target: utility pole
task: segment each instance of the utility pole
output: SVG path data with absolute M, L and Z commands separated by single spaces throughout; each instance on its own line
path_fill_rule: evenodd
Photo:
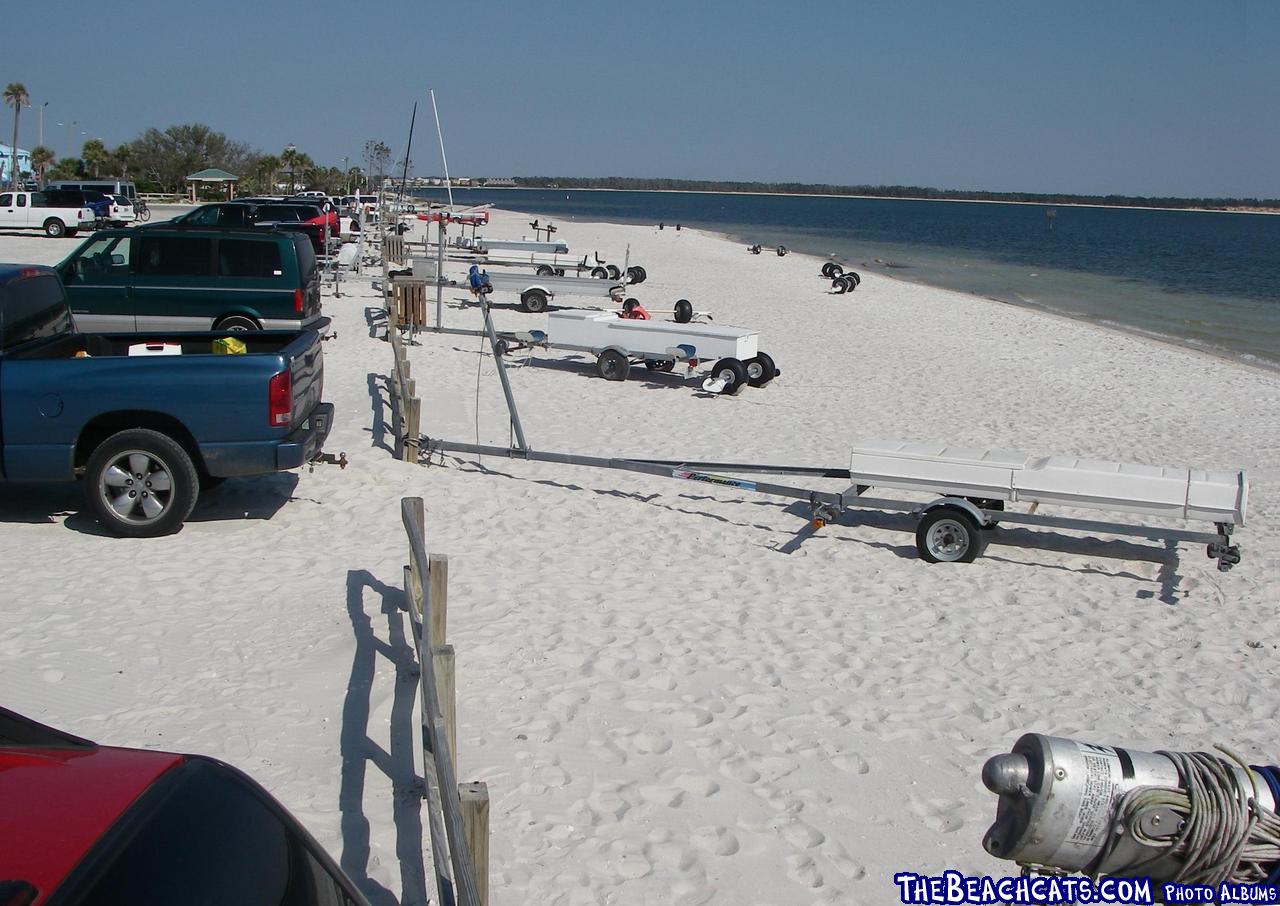
M 38 146 L 44 146 L 43 135 L 43 117 L 44 109 L 48 106 L 49 102 L 45 100 L 39 108 L 38 127 Z

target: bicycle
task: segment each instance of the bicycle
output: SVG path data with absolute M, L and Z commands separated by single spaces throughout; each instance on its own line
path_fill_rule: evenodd
M 145 222 L 150 219 L 151 213 L 145 200 L 138 198 L 134 201 L 135 214 L 138 221 Z

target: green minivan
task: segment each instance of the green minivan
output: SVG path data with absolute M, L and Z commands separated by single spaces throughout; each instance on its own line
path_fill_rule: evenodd
M 320 274 L 310 240 L 305 234 L 255 229 L 197 229 L 161 224 L 152 226 L 99 231 L 85 241 L 58 266 L 78 332 L 229 331 L 292 329 L 308 326 L 321 319 Z

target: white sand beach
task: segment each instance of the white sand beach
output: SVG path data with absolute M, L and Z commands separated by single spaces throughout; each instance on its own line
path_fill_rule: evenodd
M 601 380 L 591 358 L 553 352 L 513 355 L 510 376 L 529 442 L 537 450 L 844 467 L 857 440 L 903 439 L 1250 473 L 1252 488 L 1240 567 L 1222 574 L 1199 546 L 1004 527 L 975 564 L 930 565 L 917 558 L 910 517 L 872 512 L 831 525 L 796 546 L 808 509 L 749 492 L 625 473 L 489 457 L 441 456 L 424 466 L 393 458 L 385 386 L 393 355 L 373 317 L 382 297 L 358 276 L 323 303 L 338 335 L 325 345 L 325 395 L 339 410 L 327 449 L 346 452 L 351 464 L 230 482 L 207 494 L 179 534 L 146 541 L 106 537 L 85 511 L 80 487 L 0 486 L 0 705 L 103 743 L 209 754 L 241 767 L 281 798 L 353 876 L 375 905 L 421 901 L 424 830 L 415 799 L 414 680 L 401 588 L 407 553 L 399 499 L 425 498 L 428 548 L 450 556 L 449 642 L 458 650 L 459 778 L 489 783 L 494 905 L 896 904 L 895 871 L 1017 874 L 980 847 L 996 803 L 980 782 L 981 764 L 1029 730 L 1142 749 L 1203 750 L 1222 742 L 1256 763 L 1280 762 L 1274 730 L 1280 714 L 1280 375 L 1058 317 L 867 273 L 856 293 L 833 296 L 815 257 L 760 255 L 706 232 L 559 220 L 558 240 L 621 264 L 626 246 L 649 278 L 632 293 L 653 311 L 686 297 L 721 323 L 754 328 L 783 373 L 768 387 L 715 398 L 680 377 L 635 369 L 625 383 Z M 510 437 L 494 361 L 477 338 L 425 334 L 409 350 L 428 436 L 506 445 Z M 78 243 L 14 234 L 0 236 L 0 261 L 56 263 Z M 495 296 L 499 329 L 545 328 L 545 319 Z M 462 291 L 446 291 L 446 324 L 478 329 L 481 317 Z M 528 215 L 496 211 L 484 235 L 532 239 Z

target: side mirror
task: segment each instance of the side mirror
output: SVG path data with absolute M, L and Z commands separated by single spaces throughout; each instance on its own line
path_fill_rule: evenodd
M 111 256 L 111 262 L 113 266 L 122 266 L 126 264 L 125 256 L 114 252 Z

